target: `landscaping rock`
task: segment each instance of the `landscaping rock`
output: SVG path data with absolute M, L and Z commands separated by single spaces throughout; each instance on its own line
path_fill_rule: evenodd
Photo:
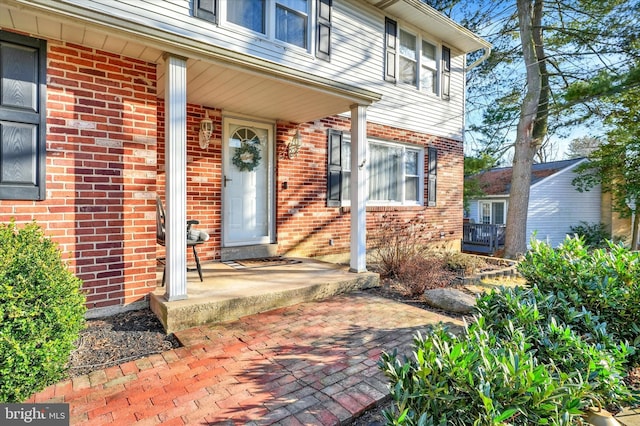
M 432 306 L 450 312 L 464 314 L 471 313 L 475 305 L 476 299 L 472 296 L 459 290 L 450 288 L 442 288 L 440 289 L 427 290 L 424 294 L 426 302 Z

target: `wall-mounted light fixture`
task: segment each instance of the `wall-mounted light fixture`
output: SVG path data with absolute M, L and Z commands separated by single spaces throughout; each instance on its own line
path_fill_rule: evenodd
M 287 142 L 287 154 L 290 159 L 292 159 L 296 158 L 298 154 L 301 147 L 301 138 L 299 130 L 298 131 L 297 129 L 295 134 L 291 139 L 291 140 Z
M 213 132 L 213 124 L 212 120 L 208 117 L 208 111 L 205 111 L 205 118 L 201 120 L 200 124 L 199 139 L 199 144 L 202 149 L 206 149 L 209 145 L 209 141 Z

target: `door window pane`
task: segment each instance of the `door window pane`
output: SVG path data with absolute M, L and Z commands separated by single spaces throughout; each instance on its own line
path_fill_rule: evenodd
M 492 223 L 501 225 L 505 224 L 504 211 L 504 203 L 493 203 L 492 206 Z
M 481 214 L 481 223 L 486 224 L 490 224 L 491 222 L 491 204 L 489 203 L 482 203 L 480 204 Z
M 257 32 L 265 33 L 265 0 L 234 0 L 227 3 L 227 20 L 236 24 Z

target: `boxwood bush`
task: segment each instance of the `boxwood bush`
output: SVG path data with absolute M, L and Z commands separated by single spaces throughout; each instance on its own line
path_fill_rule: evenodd
M 579 372 L 585 385 L 596 399 L 599 405 L 618 408 L 635 400 L 623 381 L 626 374 L 628 358 L 634 352 L 634 348 L 618 341 L 607 332 L 606 325 L 599 318 L 583 308 L 577 309 L 566 302 L 563 298 L 551 293 L 544 293 L 535 286 L 531 288 L 507 288 L 492 292 L 478 299 L 477 311 L 486 321 L 486 328 L 499 339 L 512 339 L 514 326 L 523 332 L 538 362 L 545 365 L 555 365 L 560 371 L 570 374 L 575 371 Z
M 0 402 L 19 402 L 63 377 L 73 345 L 84 324 L 85 298 L 81 291 L 81 281 L 72 274 L 62 260 L 58 248 L 34 222 L 18 229 L 13 221 L 8 224 L 0 224 Z

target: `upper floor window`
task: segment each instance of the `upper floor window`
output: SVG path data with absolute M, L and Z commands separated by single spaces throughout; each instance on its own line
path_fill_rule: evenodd
M 275 8 L 275 25 L 276 29 L 275 34 L 276 39 L 307 49 L 308 32 L 307 34 L 308 22 L 308 7 L 307 0 L 276 0 Z
M 407 84 L 416 85 L 417 81 L 417 37 L 403 30 L 400 30 L 400 59 L 399 57 L 400 65 L 399 69 L 400 71 L 400 81 Z
M 310 0 L 234 0 L 226 2 L 226 21 L 230 22 L 248 29 L 265 35 L 266 37 L 307 49 L 309 44 L 309 18 Z
M 441 95 L 443 99 L 448 99 L 449 92 L 450 50 L 444 46 L 439 46 L 429 41 L 420 34 L 416 34 L 399 27 L 396 21 L 386 18 L 385 25 L 385 80 L 392 82 L 398 82 L 414 86 L 424 92 Z
M 420 82 L 420 86 L 422 90 L 437 94 L 437 62 L 436 58 L 437 52 L 437 47 L 428 41 L 422 40 L 421 59 Z
M 281 42 L 307 50 L 311 50 L 315 44 L 315 52 L 317 57 L 326 60 L 330 60 L 331 22 L 332 0 L 194 0 L 194 13 L 197 17 L 215 22 L 228 23 L 239 26 L 263 35 L 267 39 Z M 317 12 L 313 16 L 312 11 Z
M 227 3 L 227 21 L 239 25 L 256 32 L 265 33 L 266 22 L 265 21 L 265 6 L 266 0 L 236 0 Z

